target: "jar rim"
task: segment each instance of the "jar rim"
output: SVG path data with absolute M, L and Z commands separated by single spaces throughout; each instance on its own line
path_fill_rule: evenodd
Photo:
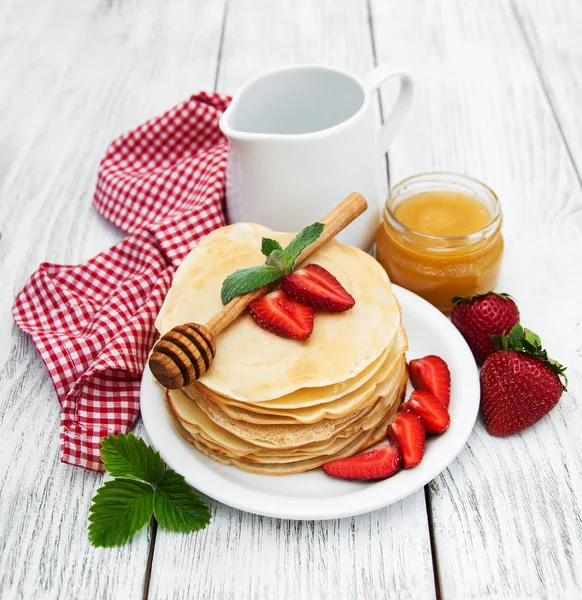
M 462 242 L 470 243 L 479 240 L 500 226 L 502 217 L 499 198 L 490 187 L 478 179 L 459 173 L 444 171 L 432 171 L 410 176 L 402 180 L 390 189 L 385 205 L 384 211 L 386 219 L 401 232 L 414 234 L 415 238 L 429 241 Z M 431 183 L 438 184 L 448 183 L 452 186 L 466 187 L 468 195 L 481 199 L 473 188 L 478 188 L 492 203 L 493 209 L 491 221 L 485 226 L 477 231 L 466 234 L 454 236 L 445 236 L 426 234 L 404 224 L 396 217 L 392 209 L 393 200 L 410 184 L 425 182 L 429 188 Z

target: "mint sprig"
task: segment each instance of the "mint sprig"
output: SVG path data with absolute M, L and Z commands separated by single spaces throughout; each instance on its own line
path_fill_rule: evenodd
M 204 527 L 210 522 L 210 514 L 207 507 L 179 473 L 168 469 L 158 453 L 141 439 L 131 434 L 110 435 L 103 439 L 101 446 L 101 457 L 104 467 L 116 479 L 105 482 L 93 498 L 90 510 L 88 531 L 91 544 L 96 547 L 110 547 L 122 545 L 152 520 L 153 515 L 161 526 L 171 531 L 184 532 L 194 531 Z
M 537 334 L 518 323 L 511 330 L 508 336 L 500 335 L 492 335 L 491 338 L 501 350 L 512 350 L 523 353 L 540 360 L 548 366 L 560 377 L 564 390 L 567 390 L 567 377 L 565 373 L 566 367 L 561 364 L 557 361 L 549 357 L 547 351 L 543 348 L 540 337 Z
M 284 250 L 280 243 L 270 238 L 262 238 L 261 253 L 266 256 L 265 264 L 238 270 L 226 278 L 222 285 L 221 294 L 222 303 L 226 304 L 236 297 L 249 292 L 276 281 L 285 275 L 291 273 L 295 265 L 295 261 L 303 249 L 317 240 L 323 231 L 324 227 L 322 223 L 317 222 L 303 229 L 290 243 Z
M 225 279 L 223 283 L 221 293 L 221 297 L 223 304 L 227 304 L 231 300 L 238 296 L 249 292 L 276 281 L 281 277 L 281 272 L 278 268 L 268 265 L 260 265 L 238 270 Z
M 268 238 L 262 237 L 262 244 L 261 248 L 262 254 L 268 257 L 273 251 L 278 250 L 282 252 L 284 251 L 281 245 L 278 241 Z

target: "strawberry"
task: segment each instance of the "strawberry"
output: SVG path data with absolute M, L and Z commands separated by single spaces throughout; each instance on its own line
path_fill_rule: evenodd
M 488 357 L 481 370 L 481 410 L 484 423 L 490 434 L 497 436 L 504 436 L 517 433 L 533 425 L 549 412 L 557 403 L 566 387 L 565 367 L 549 358 L 542 348 L 539 336 L 517 324 L 508 337 L 502 336 L 500 343 L 503 349 Z
M 401 465 L 401 454 L 399 449 L 395 446 L 385 444 L 370 451 L 350 457 L 336 460 L 323 465 L 323 470 L 327 475 L 344 479 L 357 480 L 374 480 L 385 479 L 391 476 L 398 471 Z
M 455 305 L 451 314 L 451 321 L 459 330 L 467 342 L 478 364 L 482 364 L 486 358 L 497 350 L 497 345 L 491 336 L 506 335 L 519 322 L 520 316 L 518 308 L 512 298 L 506 294 L 499 294 L 492 292 L 465 298 L 452 298 Z
M 447 430 L 450 424 L 450 417 L 446 407 L 436 396 L 427 391 L 417 390 L 412 393 L 408 401 L 402 405 L 401 410 L 413 412 L 419 416 L 428 434 L 440 434 Z
M 303 340 L 307 339 L 312 334 L 314 312 L 313 308 L 304 305 L 291 298 L 281 290 L 276 290 L 252 302 L 249 306 L 251 317 L 261 327 L 281 337 Z
M 393 421 L 388 427 L 388 434 L 393 443 L 399 447 L 402 455 L 402 460 L 404 468 L 411 468 L 419 464 L 423 456 L 425 444 L 425 429 L 419 417 L 415 414 L 411 412 L 399 412 L 394 417 Z
M 422 358 L 409 361 L 409 376 L 413 387 L 417 390 L 425 390 L 430 392 L 435 396 L 448 408 L 450 397 L 450 372 L 447 365 L 443 359 L 435 355 L 429 355 Z
M 348 293 L 334 276 L 322 267 L 316 264 L 309 264 L 283 277 L 281 284 L 281 289 L 294 299 L 312 308 L 332 312 L 342 312 L 354 307 L 355 299 Z

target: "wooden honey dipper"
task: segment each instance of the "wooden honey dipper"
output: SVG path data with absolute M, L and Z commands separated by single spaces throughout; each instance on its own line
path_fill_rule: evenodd
M 149 366 L 152 373 L 161 385 L 170 389 L 177 389 L 188 385 L 203 375 L 209 368 L 216 354 L 215 338 L 242 314 L 250 303 L 272 290 L 277 283 L 275 282 L 234 298 L 216 315 L 204 325 L 193 323 L 188 323 L 175 327 L 161 337 L 155 346 L 149 360 Z M 330 212 L 321 222 L 325 227 L 316 241 L 304 248 L 294 263 L 299 264 L 324 245 L 367 209 L 367 203 L 363 196 L 357 193 L 352 193 Z

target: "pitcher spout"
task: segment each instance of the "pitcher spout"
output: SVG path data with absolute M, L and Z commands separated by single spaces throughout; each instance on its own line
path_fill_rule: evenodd
M 233 100 L 221 116 L 219 120 L 219 127 L 222 132 L 229 141 L 241 140 L 243 137 L 247 137 L 244 132 L 238 129 L 233 125 L 234 117 L 236 110 L 237 99 L 233 97 Z

